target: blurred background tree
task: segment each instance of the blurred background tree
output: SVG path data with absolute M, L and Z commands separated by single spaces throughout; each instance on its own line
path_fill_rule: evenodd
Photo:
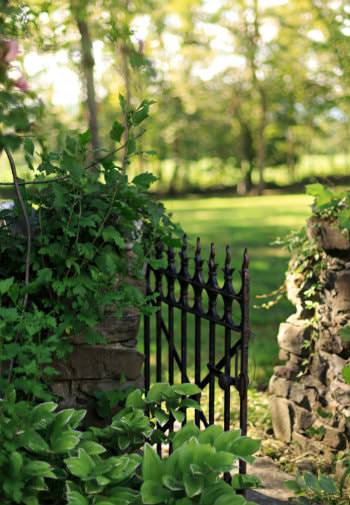
M 101 141 L 119 110 L 118 94 L 123 93 L 127 109 L 144 97 L 155 98 L 154 115 L 144 141 L 156 153 L 151 157 L 139 156 L 128 169 L 135 173 L 149 166 L 159 177 L 157 191 L 175 193 L 224 189 L 246 194 L 252 191 L 262 193 L 263 189 L 296 183 L 316 175 L 347 175 L 349 163 L 348 135 L 349 131 L 350 41 L 350 10 L 346 0 L 214 0 L 174 0 L 167 2 L 156 0 L 99 0 L 95 2 L 84 0 L 28 0 L 26 15 L 36 29 L 21 36 L 23 65 L 31 85 L 49 107 L 42 126 L 45 132 L 64 131 L 66 126 L 90 129 L 93 156 L 101 149 Z M 52 135 L 51 142 L 60 142 L 60 135 Z

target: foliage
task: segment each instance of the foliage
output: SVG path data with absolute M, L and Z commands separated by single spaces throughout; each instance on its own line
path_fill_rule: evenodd
M 319 183 L 307 185 L 307 194 L 308 194 L 314 197 L 313 207 L 313 211 L 315 215 L 332 221 L 336 221 L 341 229 L 349 231 L 350 229 L 350 191 L 334 191 L 328 187 Z
M 342 371 L 342 375 L 345 383 L 350 385 L 350 365 L 345 365 Z
M 57 412 L 57 405 L 51 401 L 33 406 L 29 401 L 17 401 L 13 392 L 0 402 L 0 466 L 2 478 L 0 488 L 1 503 L 5 505 L 16 504 L 33 505 L 44 504 L 93 505 L 168 503 L 185 505 L 193 503 L 222 505 L 227 503 L 241 505 L 249 505 L 242 496 L 236 495 L 234 488 L 220 480 L 222 472 L 231 470 L 234 462 L 238 458 L 251 462 L 254 454 L 259 448 L 259 442 L 242 436 L 237 432 L 223 432 L 221 428 L 213 426 L 201 432 L 192 423 L 178 431 L 173 439 L 174 452 L 162 461 L 146 442 L 157 429 L 156 422 L 148 418 L 141 407 L 144 403 L 162 408 L 162 400 L 155 400 L 154 395 L 172 402 L 176 399 L 181 409 L 189 394 L 198 389 L 191 385 L 176 394 L 176 389 L 183 386 L 172 386 L 159 384 L 145 397 L 138 391 L 128 398 L 128 406 L 117 415 L 109 427 L 102 429 L 93 428 L 81 432 L 78 427 L 86 412 L 69 409 Z M 257 486 L 256 479 L 246 477 L 246 484 Z M 234 484 L 239 485 L 239 480 L 235 479 Z
M 294 480 L 285 481 L 285 485 L 289 490 L 293 491 L 298 498 L 296 502 L 305 505 L 312 505 L 316 504 L 323 505 L 345 505 L 349 503 L 349 497 L 347 493 L 344 493 L 347 478 L 350 473 L 350 460 L 345 459 L 343 464 L 344 466 L 344 471 L 339 484 L 338 484 L 336 480 L 330 476 L 321 474 L 317 476 L 307 471 L 302 477 L 298 474 Z
M 30 278 L 26 286 L 23 282 L 27 241 L 20 205 L 15 201 L 15 211 L 3 210 L 0 214 L 0 221 L 6 224 L 0 228 L 0 276 L 0 330 L 2 346 L 1 390 L 10 382 L 25 394 L 40 398 L 48 398 L 41 378 L 49 378 L 56 373 L 51 364 L 53 358 L 61 358 L 69 349 L 71 335 L 83 335 L 87 343 L 102 342 L 98 327 L 106 307 L 115 307 L 116 314 L 120 314 L 125 306 L 134 306 L 145 310 L 147 299 L 135 285 L 142 276 L 143 265 L 154 256 L 154 246 L 158 239 L 169 245 L 176 245 L 178 229 L 171 221 L 161 204 L 153 200 L 147 190 L 156 177 L 148 173 L 139 174 L 131 180 L 113 160 L 114 151 L 123 148 L 122 135 L 125 128 L 116 120 L 110 133 L 117 147 L 99 160 L 90 162 L 89 132 L 69 134 L 61 151 L 50 152 L 45 149 L 37 152 L 32 141 L 27 138 L 23 146 L 27 163 L 37 184 L 30 190 L 23 189 L 22 193 L 31 223 Z M 150 102 L 144 100 L 138 108 L 128 111 L 128 138 L 126 142 L 128 158 L 137 153 L 137 138 L 142 134 L 141 123 L 147 118 Z M 28 297 L 29 304 L 22 303 Z

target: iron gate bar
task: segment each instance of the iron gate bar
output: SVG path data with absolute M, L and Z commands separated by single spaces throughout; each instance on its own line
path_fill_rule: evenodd
M 225 263 L 223 270 L 225 280 L 221 288 L 218 283 L 214 244 L 210 245 L 207 282 L 203 277 L 203 263 L 200 240 L 197 239 L 194 256 L 194 271 L 192 277 L 189 270 L 188 245 L 185 236 L 180 251 L 180 270 L 176 266 L 176 257 L 173 248 L 169 247 L 166 252 L 167 267 L 146 265 L 146 295 L 155 295 L 153 304 L 157 309 L 155 315 L 156 367 L 155 378 L 157 382 L 163 381 L 162 362 L 163 347 L 161 334 L 165 335 L 168 353 L 168 382 L 173 385 L 175 372 L 174 364 L 179 368 L 182 383 L 191 382 L 187 373 L 188 351 L 188 314 L 194 315 L 194 347 L 195 353 L 194 380 L 201 390 L 209 386 L 209 413 L 208 420 L 202 411 L 195 411 L 195 421 L 198 426 L 202 423 L 206 426 L 215 422 L 215 385 L 217 380 L 220 387 L 224 392 L 224 430 L 230 430 L 231 387 L 235 387 L 239 394 L 239 422 L 242 435 L 247 434 L 248 347 L 250 331 L 249 322 L 249 264 L 247 250 L 244 251 L 241 272 L 241 286 L 238 292 L 234 288 L 232 279 L 234 270 L 231 265 L 231 255 L 230 248 L 226 247 Z M 149 390 L 151 383 L 150 351 L 151 347 L 151 315 L 145 315 L 144 327 L 145 389 Z M 202 378 L 201 369 L 203 336 L 201 323 L 208 320 L 208 373 Z M 180 352 L 176 349 L 174 341 L 174 309 L 180 310 L 181 319 Z M 216 326 L 224 326 L 224 356 L 217 360 L 216 353 Z M 163 260 L 165 251 L 161 243 L 156 244 L 156 259 Z M 233 316 L 233 302 L 240 311 L 240 320 L 238 325 Z M 223 301 L 224 310 L 221 318 L 217 312 L 217 302 L 220 297 Z M 172 417 L 162 429 L 173 431 L 175 421 Z M 162 315 L 162 304 L 167 305 L 167 325 Z M 246 463 L 239 461 L 239 470 L 241 474 L 246 473 Z M 193 303 L 189 302 L 189 287 L 193 288 L 194 298 Z M 203 293 L 208 297 L 208 306 L 206 310 L 203 306 Z M 176 298 L 175 283 L 179 283 L 180 291 L 179 299 Z M 233 333 L 239 333 L 239 339 L 232 345 Z M 151 287 L 151 273 L 155 278 L 155 286 Z M 235 359 L 233 375 L 231 359 Z M 163 288 L 163 279 L 166 283 L 166 294 Z M 200 393 L 196 400 L 201 401 Z M 161 453 L 161 445 L 157 449 Z M 186 416 L 182 424 L 187 421 Z

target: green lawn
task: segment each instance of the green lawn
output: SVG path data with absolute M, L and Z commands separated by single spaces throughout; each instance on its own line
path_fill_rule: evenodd
M 244 247 L 248 247 L 250 260 L 252 307 L 251 312 L 253 334 L 250 349 L 250 378 L 255 384 L 266 385 L 276 362 L 278 352 L 276 338 L 279 323 L 293 312 L 293 308 L 285 299 L 268 311 L 254 308 L 254 305 L 262 302 L 256 299 L 256 295 L 268 293 L 278 288 L 283 281 L 288 259 L 288 252 L 270 244 L 278 237 L 286 235 L 289 230 L 302 227 L 309 212 L 310 198 L 303 195 L 278 195 L 274 196 L 235 198 L 202 198 L 164 201 L 167 209 L 173 214 L 173 218 L 182 225 L 192 243 L 199 234 L 203 243 L 203 256 L 207 255 L 209 242 L 213 241 L 216 245 L 218 262 L 221 266 L 223 262 L 225 244 L 232 245 L 234 266 L 239 266 Z M 219 333 L 217 349 L 219 356 L 222 340 Z M 193 363 L 193 348 L 189 355 L 189 366 Z M 194 342 L 191 328 L 189 332 L 190 345 Z M 204 369 L 207 359 L 203 357 Z

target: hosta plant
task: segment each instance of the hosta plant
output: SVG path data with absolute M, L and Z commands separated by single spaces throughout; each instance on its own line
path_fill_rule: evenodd
M 219 427 L 211 427 L 201 432 L 191 423 L 178 431 L 172 441 L 174 450 L 171 455 L 161 460 L 152 447 L 145 442 L 157 428 L 154 421 L 146 416 L 143 410 L 130 405 L 114 419 L 111 427 L 97 430 L 80 431 L 79 425 L 85 413 L 71 409 L 57 412 L 57 405 L 51 401 L 35 405 L 27 401 L 17 401 L 13 392 L 0 402 L 0 500 L 3 505 L 139 505 L 156 504 L 188 505 L 192 504 L 209 505 L 248 505 L 247 501 L 234 490 L 238 478 L 233 479 L 233 487 L 221 480 L 223 472 L 232 471 L 238 458 L 251 462 L 260 442 L 241 436 L 239 432 L 225 432 Z M 186 395 L 180 394 L 179 403 L 186 400 Z M 124 442 L 119 444 L 121 432 Z M 126 438 L 131 439 L 127 445 Z M 131 402 L 135 402 L 136 394 Z

